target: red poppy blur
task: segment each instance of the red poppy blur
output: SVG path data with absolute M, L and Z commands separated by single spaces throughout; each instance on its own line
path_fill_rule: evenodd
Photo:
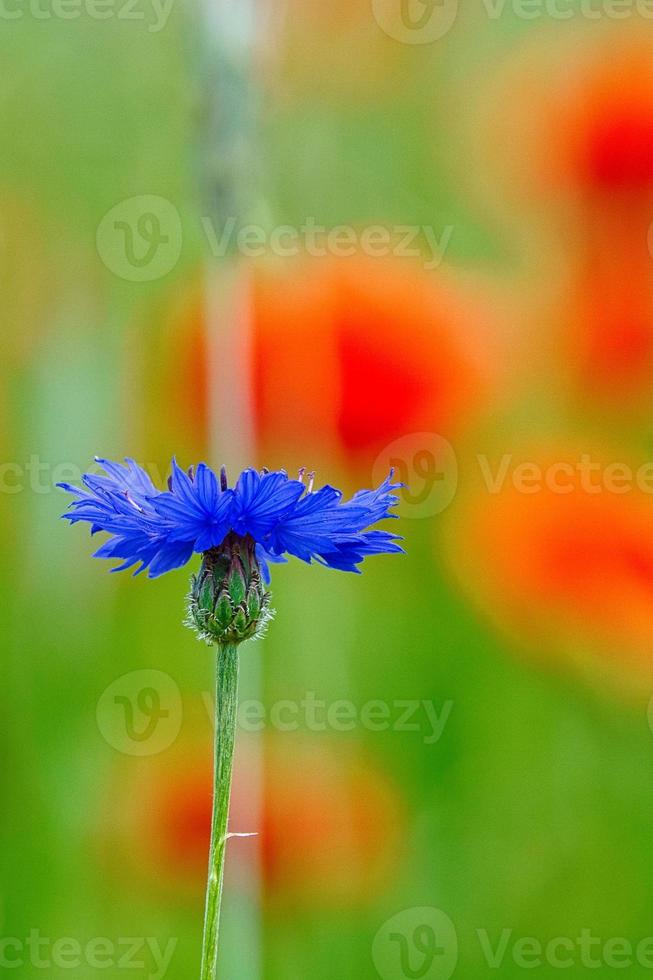
M 265 746 L 266 758 L 262 798 L 246 741 L 241 738 L 237 753 L 230 819 L 231 832 L 258 834 L 254 839 L 233 840 L 226 872 L 235 885 L 244 870 L 261 859 L 264 885 L 270 898 L 285 893 L 314 892 L 325 902 L 362 901 L 385 882 L 396 861 L 400 834 L 400 805 L 390 779 L 357 756 L 344 758 L 329 747 L 271 744 Z M 205 888 L 211 822 L 212 768 L 208 742 L 179 746 L 142 764 L 130 760 L 131 779 L 122 774 L 113 790 L 111 811 L 118 814 L 111 827 L 104 827 L 104 836 L 109 835 L 110 862 L 114 862 L 117 848 L 124 849 L 120 865 L 123 873 L 131 855 L 132 871 L 193 894 Z M 120 806 L 116 808 L 115 797 L 120 792 Z
M 396 790 L 387 776 L 367 761 L 350 757 L 327 747 L 288 745 L 277 742 L 270 745 L 264 772 L 265 781 L 262 838 L 264 882 L 268 896 L 305 895 L 313 902 L 342 904 L 372 899 L 388 883 L 399 862 L 399 849 L 402 836 L 400 803 Z
M 163 783 L 155 788 L 151 814 L 157 818 L 150 824 L 157 838 L 157 848 L 160 852 L 164 866 L 176 868 L 178 872 L 195 874 L 206 869 L 211 826 L 212 778 L 210 764 L 200 768 L 192 768 L 185 772 L 177 773 L 173 781 Z
M 562 348 L 568 355 L 568 365 L 584 395 L 603 405 L 612 405 L 621 412 L 630 407 L 650 406 L 653 396 L 653 291 L 648 269 L 641 269 L 642 259 L 635 254 L 625 269 L 614 254 L 614 265 L 606 262 L 600 275 L 598 260 L 593 269 L 590 263 L 584 273 L 580 272 L 572 285 L 569 306 L 562 322 L 563 329 Z
M 445 275 L 429 275 L 404 261 L 359 259 L 294 263 L 282 274 L 261 276 L 255 284 L 253 345 L 255 414 L 262 453 L 278 450 L 301 462 L 307 444 L 329 458 L 344 453 L 348 462 L 369 467 L 388 443 L 411 432 L 432 431 L 449 437 L 458 433 L 484 399 L 492 372 L 492 344 L 482 342 L 488 333 L 489 311 Z
M 131 874 L 142 883 L 170 889 L 193 900 L 205 890 L 210 839 L 213 773 L 210 733 L 207 729 L 204 738 L 180 740 L 165 752 L 139 760 L 132 758 L 121 761 L 103 807 L 101 841 L 106 851 L 107 867 L 119 867 L 121 875 Z M 247 738 L 240 738 L 237 748 L 236 773 L 229 829 L 240 832 L 256 832 L 258 828 L 258 787 L 251 777 L 253 769 Z M 249 891 L 249 881 L 259 857 L 259 848 L 256 839 L 234 840 L 227 868 L 231 886 Z
M 636 43 L 627 45 L 621 50 L 613 50 L 610 57 L 595 64 L 572 94 L 568 111 L 561 127 L 561 137 L 568 147 L 570 169 L 587 188 L 597 194 L 627 193 L 636 194 L 650 192 L 653 187 L 653 67 L 650 47 Z
M 561 146 L 567 148 L 569 172 L 580 190 L 577 226 L 580 268 L 573 279 L 569 331 L 571 363 L 578 368 L 578 377 L 584 392 L 602 404 L 650 406 L 653 383 L 653 263 L 648 236 L 653 204 L 653 68 L 650 48 L 643 50 L 639 44 L 628 44 L 609 59 L 594 65 L 579 85 L 560 130 Z
M 252 269 L 250 307 L 250 377 L 241 381 L 251 385 L 256 440 L 260 462 L 289 468 L 329 463 L 344 457 L 349 467 L 356 463 L 368 473 L 378 455 L 392 440 L 416 432 L 435 432 L 449 438 L 458 434 L 475 415 L 496 379 L 498 334 L 496 306 L 481 290 L 444 273 L 427 273 L 406 260 L 356 258 L 341 260 L 294 260 L 274 268 L 259 266 Z M 202 452 L 207 445 L 208 395 L 208 345 L 202 288 L 195 285 L 170 321 L 165 387 L 167 404 L 185 435 Z
M 176 745 L 166 752 L 140 760 L 130 758 L 121 763 L 110 788 L 110 794 L 102 809 L 111 814 L 110 820 L 103 818 L 102 839 L 106 847 L 108 866 L 114 866 L 118 854 L 121 874 L 131 873 L 148 881 L 193 894 L 201 891 L 205 882 L 211 821 L 212 772 L 210 746 L 208 740 Z
M 548 655 L 585 649 L 604 654 L 618 666 L 653 668 L 653 467 L 632 465 L 625 480 L 615 461 L 629 465 L 622 455 L 575 453 L 568 447 L 555 451 L 537 450 L 513 456 L 503 486 L 495 493 L 482 483 L 456 522 L 453 554 L 456 571 L 485 610 L 527 645 Z M 542 475 L 526 486 L 511 477 L 523 461 L 535 463 Z
M 518 49 L 497 75 L 497 83 L 485 90 L 472 121 L 474 141 L 480 136 L 487 159 L 496 158 L 498 183 L 508 180 L 511 193 L 517 188 L 529 196 L 544 194 L 548 205 L 554 209 L 573 201 L 607 202 L 615 197 L 621 207 L 627 199 L 640 203 L 653 193 L 653 63 L 651 41 L 626 25 L 618 32 L 606 32 L 587 26 L 549 39 L 543 31 Z
M 491 130 L 484 124 L 485 148 L 498 157 L 501 170 L 509 176 L 511 196 L 516 188 L 546 208 L 544 225 L 532 225 L 547 236 L 543 245 L 538 241 L 537 260 L 541 271 L 543 255 L 547 257 L 548 272 L 547 297 L 554 297 L 545 315 L 547 335 L 556 338 L 557 371 L 568 380 L 574 396 L 580 395 L 592 409 L 650 411 L 653 388 L 653 261 L 649 228 L 653 211 L 653 46 L 626 26 L 617 32 L 587 26 L 548 44 L 544 35 L 525 47 L 512 62 L 492 97 Z

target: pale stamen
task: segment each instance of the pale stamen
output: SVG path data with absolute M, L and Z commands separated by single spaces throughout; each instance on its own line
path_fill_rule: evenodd
M 126 499 L 136 510 L 142 514 L 145 513 L 144 509 L 139 505 L 137 503 L 130 495 L 129 490 L 125 490 L 124 495 Z

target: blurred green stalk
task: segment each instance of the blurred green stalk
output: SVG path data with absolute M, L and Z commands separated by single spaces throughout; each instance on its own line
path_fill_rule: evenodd
M 226 644 L 217 646 L 216 680 L 213 811 L 206 899 L 201 971 L 200 980 L 217 980 L 217 968 L 219 923 L 223 884 L 234 753 L 238 694 L 238 653 L 236 644 Z

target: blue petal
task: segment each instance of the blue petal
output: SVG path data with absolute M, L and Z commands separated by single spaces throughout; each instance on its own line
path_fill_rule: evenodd
M 250 535 L 257 541 L 261 541 L 287 513 L 291 511 L 305 490 L 304 484 L 297 480 L 289 480 L 284 471 L 266 473 L 261 476 L 255 471 L 250 469 L 242 473 L 235 488 L 232 527 L 237 534 Z
M 96 557 L 121 559 L 120 571 L 138 564 L 140 571 L 147 569 L 153 578 L 187 562 L 194 551 L 201 553 L 219 546 L 230 531 L 255 538 L 262 575 L 269 581 L 269 563 L 286 562 L 285 554 L 291 554 L 310 564 L 314 560 L 339 570 L 357 572 L 359 564 L 370 555 L 403 551 L 396 536 L 371 527 L 378 521 L 391 516 L 390 510 L 397 502 L 392 474 L 376 489 L 359 491 L 348 501 L 343 501 L 341 492 L 328 484 L 315 492 L 306 493 L 302 481 L 289 479 L 284 470 L 260 473 L 252 469 L 245 470 L 238 479 L 235 490 L 222 490 L 217 475 L 204 463 L 186 473 L 173 458 L 168 491 L 157 491 L 145 470 L 128 457 L 125 465 L 96 457 L 105 474 L 84 474 L 83 489 L 64 483 L 58 485 L 73 497 L 65 516 L 70 523 L 88 522 L 92 533 L 103 531 L 111 536 L 96 552 Z
M 214 512 L 217 507 L 221 491 L 219 485 L 218 480 L 215 474 L 205 463 L 200 463 L 197 470 L 194 482 L 194 487 L 198 501 L 203 508 L 209 513 Z
M 174 569 L 181 567 L 189 561 L 193 552 L 193 541 L 188 542 L 178 542 L 164 546 L 158 553 L 151 563 L 148 573 L 148 577 L 154 578 Z

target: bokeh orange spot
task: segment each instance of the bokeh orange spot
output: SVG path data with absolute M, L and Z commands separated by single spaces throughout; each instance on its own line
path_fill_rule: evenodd
M 259 862 L 263 883 L 269 898 L 307 893 L 324 903 L 359 902 L 373 896 L 375 888 L 384 886 L 396 865 L 402 830 L 402 809 L 399 794 L 388 776 L 367 759 L 337 753 L 332 747 L 316 744 L 306 747 L 294 740 L 292 746 L 271 740 L 264 741 L 263 785 L 251 774 L 261 770 L 248 753 L 258 750 L 241 739 L 237 752 L 229 826 L 231 832 L 257 834 L 250 840 L 235 841 L 230 847 L 227 873 L 235 884 L 241 872 Z M 170 756 L 150 757 L 125 780 L 121 779 L 112 796 L 121 800 L 118 812 L 119 833 L 110 846 L 112 862 L 119 847 L 124 850 L 123 862 L 131 860 L 133 872 L 194 894 L 205 887 L 211 824 L 212 768 L 209 743 L 177 745 Z
M 578 276 L 573 286 L 572 301 L 564 322 L 564 348 L 569 356 L 569 362 L 582 388 L 592 399 L 625 407 L 630 404 L 651 403 L 653 388 L 653 293 L 645 270 L 629 280 L 626 268 L 621 268 L 615 251 L 615 265 L 602 275 L 589 269 Z M 633 261 L 626 264 L 631 273 L 640 264 L 633 255 Z
M 590 184 L 608 191 L 618 189 L 640 189 L 649 187 L 653 182 L 653 96 L 650 102 L 629 102 L 627 93 L 621 92 L 616 102 L 613 92 L 608 103 L 589 109 L 587 121 L 587 138 L 581 166 Z
M 490 345 L 484 347 L 481 339 L 490 314 L 446 277 L 428 274 L 403 261 L 358 259 L 295 264 L 280 275 L 270 275 L 258 281 L 254 306 L 254 383 L 257 429 L 263 451 L 281 447 L 292 453 L 303 449 L 308 441 L 323 454 L 344 453 L 348 461 L 370 466 L 381 451 L 395 438 L 418 431 L 432 431 L 450 436 L 461 430 L 486 394 L 492 373 Z
M 302 893 L 322 903 L 356 902 L 374 898 L 378 890 L 387 884 L 398 863 L 402 824 L 400 800 L 389 778 L 366 760 L 346 758 L 332 750 L 314 745 L 303 750 L 294 745 L 291 753 L 285 745 L 272 745 L 266 761 L 262 843 L 265 886 L 270 896 Z
M 653 669 L 653 468 L 632 464 L 617 455 L 588 454 L 593 471 L 583 468 L 582 455 L 566 450 L 548 453 L 541 450 L 513 456 L 503 487 L 494 493 L 481 484 L 455 525 L 454 563 L 464 582 L 490 615 L 536 650 L 540 641 L 549 654 L 586 646 L 607 654 L 622 666 L 643 665 Z M 521 461 L 535 462 L 543 476 L 526 492 L 512 477 Z M 613 462 L 629 467 L 624 481 L 612 468 Z

